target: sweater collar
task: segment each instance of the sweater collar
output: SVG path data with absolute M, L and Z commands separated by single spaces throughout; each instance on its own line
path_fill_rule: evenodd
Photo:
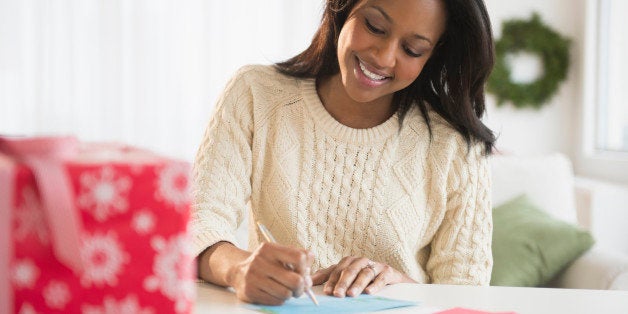
M 381 124 L 371 128 L 363 129 L 357 129 L 349 127 L 339 122 L 327 111 L 319 97 L 316 89 L 315 78 L 300 81 L 300 90 L 304 100 L 306 107 L 314 121 L 314 124 L 321 129 L 327 134 L 335 139 L 350 143 L 364 143 L 380 141 L 388 138 L 394 134 L 399 130 L 398 115 L 394 114 L 387 120 Z

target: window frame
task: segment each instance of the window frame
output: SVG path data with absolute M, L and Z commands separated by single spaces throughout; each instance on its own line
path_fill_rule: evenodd
M 577 175 L 596 178 L 628 185 L 628 152 L 613 151 L 597 148 L 597 139 L 599 135 L 598 124 L 602 122 L 602 117 L 600 113 L 600 103 L 604 101 L 605 94 L 601 92 L 603 84 L 606 84 L 606 79 L 600 75 L 600 68 L 606 65 L 601 59 L 605 53 L 606 36 L 604 32 L 605 22 L 604 15 L 607 13 L 603 10 L 610 0 L 593 0 L 585 2 L 585 30 L 583 56 L 582 105 L 579 116 L 579 121 L 581 133 L 575 161 L 575 170 Z

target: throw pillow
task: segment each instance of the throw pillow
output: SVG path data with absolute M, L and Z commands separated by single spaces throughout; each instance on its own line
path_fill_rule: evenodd
M 594 241 L 590 233 L 566 222 L 554 218 L 544 211 L 537 208 L 526 195 L 521 195 L 493 209 L 493 222 L 494 226 L 492 247 L 494 263 L 491 281 L 491 285 L 504 286 L 541 286 L 547 283 L 570 263 L 591 247 Z

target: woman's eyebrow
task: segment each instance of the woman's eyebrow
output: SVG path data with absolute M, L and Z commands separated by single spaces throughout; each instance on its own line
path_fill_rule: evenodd
M 389 23 L 393 23 L 393 21 L 391 17 L 380 7 L 376 5 L 371 5 L 370 7 L 375 9 L 379 11 Z
M 370 7 L 375 9 L 381 13 L 382 15 L 389 23 L 394 24 L 394 22 L 392 18 L 380 7 L 376 5 L 371 5 Z M 416 33 L 412 35 L 414 36 L 413 37 L 418 39 L 427 41 L 430 45 L 432 45 L 432 41 L 428 38 L 425 36 Z

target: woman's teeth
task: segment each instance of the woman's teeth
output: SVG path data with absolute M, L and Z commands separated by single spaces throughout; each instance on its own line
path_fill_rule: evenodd
M 360 60 L 359 65 L 359 66 L 362 71 L 366 76 L 372 80 L 380 81 L 386 79 L 386 77 L 384 76 L 379 75 L 369 71 L 368 70 L 362 63 Z

